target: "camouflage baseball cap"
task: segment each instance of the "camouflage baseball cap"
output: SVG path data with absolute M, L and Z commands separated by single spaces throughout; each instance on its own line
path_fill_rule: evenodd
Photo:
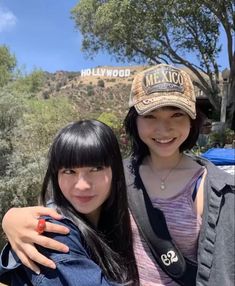
M 189 75 L 184 71 L 175 67 L 165 64 L 160 64 L 143 71 L 136 75 L 133 81 L 129 102 L 129 107 L 134 106 L 138 114 L 143 115 L 158 108 L 166 106 L 174 106 L 179 108 L 185 111 L 192 119 L 196 119 L 196 98 L 193 85 Z

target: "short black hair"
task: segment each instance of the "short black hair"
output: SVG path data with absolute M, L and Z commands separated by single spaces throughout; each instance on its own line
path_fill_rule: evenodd
M 124 124 L 125 130 L 127 134 L 129 137 L 131 144 L 131 155 L 136 158 L 137 161 L 142 161 L 145 156 L 149 155 L 149 149 L 147 145 L 141 140 L 138 133 L 137 124 L 137 117 L 139 116 L 135 108 L 136 107 L 131 107 L 128 112 L 124 120 Z M 197 115 L 194 120 L 190 118 L 191 123 L 191 127 L 190 132 L 186 140 L 181 144 L 180 148 L 180 152 L 184 152 L 183 151 L 192 149 L 195 145 L 197 141 L 200 132 L 205 116 L 197 107 L 196 113 L 197 111 Z

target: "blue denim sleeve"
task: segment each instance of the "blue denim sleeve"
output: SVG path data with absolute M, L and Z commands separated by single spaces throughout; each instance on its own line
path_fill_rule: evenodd
M 23 285 L 46 286 L 56 285 L 60 286 L 64 285 L 69 286 L 79 285 L 80 286 L 109 286 L 120 285 L 116 283 L 108 281 L 104 275 L 101 268 L 93 261 L 89 255 L 89 251 L 86 246 L 81 236 L 79 229 L 70 221 L 64 218 L 62 221 L 55 221 L 50 220 L 51 222 L 65 225 L 70 228 L 70 233 L 67 235 L 62 235 L 51 233 L 45 233 L 45 235 L 63 243 L 69 246 L 70 251 L 67 253 L 62 253 L 54 251 L 37 246 L 38 250 L 44 255 L 54 261 L 56 265 L 56 269 L 54 270 L 41 266 L 40 265 L 41 273 L 38 275 L 20 263 L 18 258 L 11 249 L 9 244 L 4 248 L 1 254 L 0 267 L 0 281 L 7 284 L 16 286 Z
M 23 285 L 27 281 L 31 281 L 32 285 L 39 286 L 63 285 L 72 286 L 76 285 L 83 286 L 104 286 L 119 285 L 107 281 L 98 265 L 93 262 L 80 248 L 76 250 L 76 254 L 70 252 L 69 254 L 63 254 L 51 255 L 51 257 L 55 262 L 57 267 L 55 271 L 44 267 L 42 269 L 41 274 L 37 275 L 22 265 L 17 257 L 11 250 L 10 246 L 6 245 L 2 251 L 0 267 L 0 282 L 13 285 Z
M 33 285 L 42 286 L 49 286 L 53 285 L 62 286 L 66 285 L 67 286 L 72 286 L 76 285 L 83 286 L 113 286 L 118 284 L 107 281 L 102 272 L 100 268 L 90 259 L 83 256 L 77 257 L 73 257 L 69 255 L 67 258 L 57 262 L 56 265 L 57 266 L 56 270 L 51 270 L 47 269 L 47 271 L 41 273 L 40 275 L 32 274 L 31 280 Z
M 108 281 L 104 275 L 101 269 L 90 257 L 87 249 L 82 241 L 79 229 L 75 226 L 68 220 L 63 220 L 55 223 L 64 224 L 71 229 L 69 235 L 58 235 L 51 233 L 46 234 L 56 240 L 68 245 L 70 250 L 69 253 L 62 253 L 54 252 L 40 247 L 39 251 L 51 259 L 56 263 L 56 269 L 52 270 L 48 268 L 41 268 L 42 270 L 40 275 L 37 275 L 31 272 L 31 281 L 33 281 L 33 285 L 41 286 L 62 285 L 72 286 L 76 285 L 83 286 L 111 286 L 118 285 L 117 283 L 113 283 Z
M 10 272 L 8 271 L 17 269 L 20 264 L 21 264 L 18 258 L 15 253 L 11 250 L 11 247 L 9 243 L 5 245 L 1 252 L 0 261 L 0 282 L 8 284 L 10 284 L 10 277 L 11 279 Z

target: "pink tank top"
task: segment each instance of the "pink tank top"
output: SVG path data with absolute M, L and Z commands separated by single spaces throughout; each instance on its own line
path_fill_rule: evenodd
M 165 216 L 169 231 L 171 236 L 181 251 L 183 255 L 195 261 L 197 260 L 197 243 L 202 220 L 200 216 L 197 215 L 194 209 L 191 191 L 197 180 L 205 170 L 202 167 L 190 180 L 183 190 L 175 196 L 167 199 L 159 199 L 159 198 L 152 200 L 152 205 L 162 210 Z M 132 216 L 131 217 L 131 221 L 133 233 L 134 244 L 134 248 L 140 279 L 141 286 L 172 286 L 179 285 L 163 272 L 155 261 L 147 244 L 144 240 Z

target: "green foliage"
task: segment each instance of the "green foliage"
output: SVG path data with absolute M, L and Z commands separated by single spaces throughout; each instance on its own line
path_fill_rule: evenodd
M 17 127 L 19 121 L 22 116 L 24 109 L 23 99 L 17 93 L 13 91 L 8 86 L 0 89 L 0 174 L 3 175 L 7 166 L 9 158 L 13 151 L 13 144 L 12 140 L 14 135 L 14 131 Z
M 21 120 L 22 120 L 21 125 L 19 129 L 15 134 L 17 142 L 17 148 L 22 155 L 27 153 L 30 157 L 34 157 L 35 153 L 40 151 L 45 152 L 48 148 L 51 141 L 56 132 L 64 125 L 68 122 L 73 121 L 77 119 L 77 115 L 73 106 L 66 97 L 60 97 L 56 98 L 51 98 L 47 100 L 34 99 L 27 100 L 27 112 L 24 113 Z M 25 144 L 26 141 L 29 144 Z
M 112 78 L 110 79 L 106 79 L 107 82 L 116 82 L 116 78 Z
M 11 91 L 9 86 L 0 92 L 0 162 L 1 166 L 0 189 L 0 221 L 5 212 L 12 206 L 23 206 L 37 204 L 37 200 L 45 170 L 46 159 L 46 155 L 53 137 L 60 128 L 69 122 L 79 119 L 72 103 L 66 97 L 59 97 L 46 100 L 30 98 L 29 94 L 19 94 L 14 87 Z
M 87 86 L 87 95 L 89 96 L 93 96 L 94 94 L 94 88 L 91 84 Z
M 14 82 L 14 87 L 18 92 L 23 93 L 28 93 L 29 95 L 29 97 L 31 97 L 35 96 L 36 93 L 40 91 L 46 78 L 46 77 L 43 71 L 39 70 L 34 70 L 33 72 L 28 75 L 22 76 L 22 75 L 17 77 L 19 78 Z
M 196 154 L 196 155 L 200 155 L 201 153 L 205 152 L 209 149 L 218 147 L 223 148 L 226 144 L 232 146 L 233 146 L 235 138 L 235 133 L 232 129 L 222 127 L 220 130 L 210 132 L 209 134 L 200 134 L 196 145 L 193 149 L 192 152 Z
M 113 113 L 109 113 L 105 112 L 101 114 L 97 119 L 106 124 L 112 128 L 119 142 L 120 149 L 123 157 L 124 159 L 129 153 L 130 149 L 128 140 L 122 125 L 123 125 L 123 120 L 119 118 L 115 115 Z
M 15 56 L 11 54 L 9 48 L 4 45 L 2 46 L 0 46 L 0 87 L 2 87 L 8 83 L 12 78 L 14 69 L 16 66 L 16 60 Z
M 144 2 L 139 0 L 134 1 L 130 0 L 112 0 L 106 1 L 96 0 L 81 0 L 72 11 L 72 16 L 75 21 L 76 25 L 81 31 L 83 35 L 83 49 L 87 52 L 92 54 L 103 48 L 116 55 L 118 59 L 124 60 L 129 59 L 138 61 L 151 59 L 155 62 L 161 62 L 165 59 L 170 61 L 174 60 L 181 61 L 185 52 L 189 52 L 197 51 L 197 54 L 201 61 L 201 66 L 206 66 L 202 56 L 207 55 L 207 63 L 211 64 L 220 49 L 216 46 L 219 34 L 219 22 L 207 7 L 189 0 L 187 1 L 178 0 L 177 2 L 167 1 L 157 1 L 148 0 Z
M 121 123 L 120 122 L 118 118 L 112 113 L 103 112 L 98 118 L 98 120 L 99 120 L 104 123 L 111 127 L 112 129 L 116 129 L 120 128 Z
M 105 86 L 104 80 L 100 79 L 99 79 L 97 83 L 97 86 L 104 88 Z
M 9 207 L 14 199 L 14 190 L 8 190 L 7 185 L 9 184 L 8 177 L 8 168 L 11 163 L 13 157 L 14 151 L 14 145 L 13 141 L 14 135 L 14 131 L 16 130 L 23 112 L 24 110 L 24 106 L 23 101 L 19 94 L 11 90 L 8 86 L 4 86 L 0 91 L 0 221 L 3 215 Z M 4 243 L 0 240 L 0 247 Z M 3 237 L 0 230 L 1 237 Z M 15 166 L 12 167 L 15 168 Z
M 39 70 L 35 70 L 35 71 L 31 73 L 27 78 L 26 76 L 27 83 L 28 81 L 29 91 L 31 93 L 35 93 L 39 91 L 42 86 L 43 82 L 44 82 L 45 78 L 43 71 Z
M 235 132 L 232 130 L 228 128 L 222 128 L 221 130 L 214 132 L 211 133 L 209 137 L 210 137 L 209 141 L 211 146 L 214 147 L 218 146 L 222 147 L 226 144 L 232 145 L 233 141 L 234 139 L 235 141 Z

